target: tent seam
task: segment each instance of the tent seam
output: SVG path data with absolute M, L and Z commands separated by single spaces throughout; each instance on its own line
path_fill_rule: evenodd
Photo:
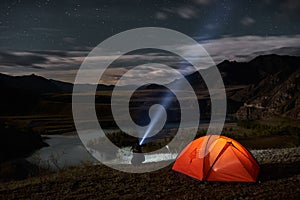
M 211 170 L 215 164 L 219 159 L 221 156 L 226 150 L 230 145 L 228 142 L 226 144 L 220 152 L 215 160 L 209 169 L 206 175 L 205 176 L 204 180 L 206 180 L 210 174 Z

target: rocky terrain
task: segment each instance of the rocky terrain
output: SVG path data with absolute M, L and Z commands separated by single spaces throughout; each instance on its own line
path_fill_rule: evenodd
M 226 60 L 219 64 L 217 66 L 222 76 L 226 89 L 229 114 L 235 114 L 240 119 L 267 119 L 278 116 L 296 119 L 300 119 L 300 57 L 290 56 L 280 56 L 272 54 L 268 55 L 259 56 L 252 60 L 244 63 Z M 197 72 L 186 77 L 196 91 L 206 90 L 206 86 Z
M 256 159 L 260 164 L 282 163 L 293 163 L 300 162 L 300 147 L 294 147 L 296 148 L 291 148 L 273 149 L 255 150 L 251 150 L 251 152 Z
M 271 56 L 264 58 L 260 56 L 250 62 L 251 65 L 258 66 L 262 66 L 260 71 L 265 68 L 270 70 L 265 72 L 264 78 L 253 84 L 248 87 L 248 99 L 244 103 L 244 104 L 237 112 L 237 117 L 244 119 L 267 119 L 276 116 L 286 117 L 294 119 L 300 119 L 300 60 L 295 57 L 287 57 Z M 268 60 L 273 60 L 269 64 Z
M 0 188 L 0 199 L 95 199 L 193 199 L 299 199 L 300 195 L 300 191 L 299 187 L 300 181 L 300 148 L 293 148 L 289 149 L 279 149 L 257 150 L 251 151 L 260 163 L 260 174 L 257 182 L 252 184 L 242 183 L 229 183 L 207 182 L 197 181 L 182 175 L 175 173 L 171 170 L 172 165 L 154 172 L 139 174 L 134 174 L 121 172 L 114 170 L 102 165 L 83 165 L 79 167 L 74 167 L 62 170 L 58 172 L 31 178 L 24 180 L 1 183 Z M 150 167 L 156 163 L 145 164 L 145 167 Z

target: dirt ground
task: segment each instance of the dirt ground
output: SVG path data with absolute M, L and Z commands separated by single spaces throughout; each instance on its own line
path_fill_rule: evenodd
M 176 173 L 171 170 L 171 165 L 163 169 L 153 172 L 141 174 L 133 174 L 117 171 L 102 165 L 85 165 L 78 167 L 69 168 L 55 173 L 39 177 L 30 178 L 22 181 L 13 181 L 0 184 L 0 199 L 146 199 L 239 199 L 300 199 L 300 163 L 299 148 L 291 148 L 293 149 L 271 150 L 264 150 L 264 152 L 253 152 L 260 163 L 261 171 L 257 183 L 217 183 L 197 181 L 180 174 Z M 268 160 L 269 155 L 275 155 Z

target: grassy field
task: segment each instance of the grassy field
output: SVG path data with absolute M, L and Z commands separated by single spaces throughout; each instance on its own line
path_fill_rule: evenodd
M 267 164 L 261 165 L 261 171 L 259 181 L 251 184 L 243 183 L 206 183 L 194 180 L 178 174 L 172 171 L 170 166 L 155 172 L 140 174 L 133 174 L 120 172 L 109 168 L 105 166 L 96 166 L 84 165 L 80 167 L 76 167 L 63 170 L 56 173 L 20 181 L 1 183 L 0 188 L 0 198 L 3 199 L 146 199 L 237 199 L 300 199 L 300 171 L 300 163 L 272 164 Z
M 90 164 L 84 164 L 81 166 L 64 169 L 57 172 L 53 172 L 45 170 L 40 173 L 36 174 L 32 177 L 17 181 L 0 182 L 0 199 L 300 199 L 300 162 L 298 156 L 294 162 L 285 162 L 283 158 L 275 162 L 261 162 L 261 170 L 258 182 L 253 184 L 237 183 L 206 183 L 194 180 L 178 174 L 171 170 L 171 165 L 163 169 L 154 172 L 142 174 L 132 174 L 120 172 L 101 165 L 94 166 Z M 250 149 L 288 148 L 293 147 L 298 147 L 300 144 L 300 123 L 293 122 L 283 119 L 278 119 L 270 121 L 239 121 L 230 123 L 226 123 L 222 134 L 235 139 Z M 65 134 L 73 132 L 72 122 L 72 118 L 66 116 L 46 115 L 35 115 L 33 116 L 17 116 L 5 117 L 7 122 L 13 124 L 17 127 L 33 127 L 32 131 L 42 134 Z M 125 144 L 130 146 L 130 142 L 134 141 L 121 132 L 114 132 L 111 136 L 112 141 L 121 146 Z M 153 144 L 147 148 L 150 150 L 158 148 L 168 142 L 168 140 L 160 140 L 160 144 Z M 206 127 L 202 126 L 199 130 L 197 137 L 203 136 L 206 132 Z M 148 167 L 153 164 L 144 164 Z

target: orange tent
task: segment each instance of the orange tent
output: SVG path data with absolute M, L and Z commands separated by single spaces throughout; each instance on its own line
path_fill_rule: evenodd
M 255 182 L 259 172 L 259 166 L 257 162 L 250 152 L 238 142 L 225 136 L 209 135 L 197 139 L 191 142 L 180 154 L 177 158 L 173 166 L 173 170 L 187 175 L 200 180 L 215 181 L 238 182 Z

